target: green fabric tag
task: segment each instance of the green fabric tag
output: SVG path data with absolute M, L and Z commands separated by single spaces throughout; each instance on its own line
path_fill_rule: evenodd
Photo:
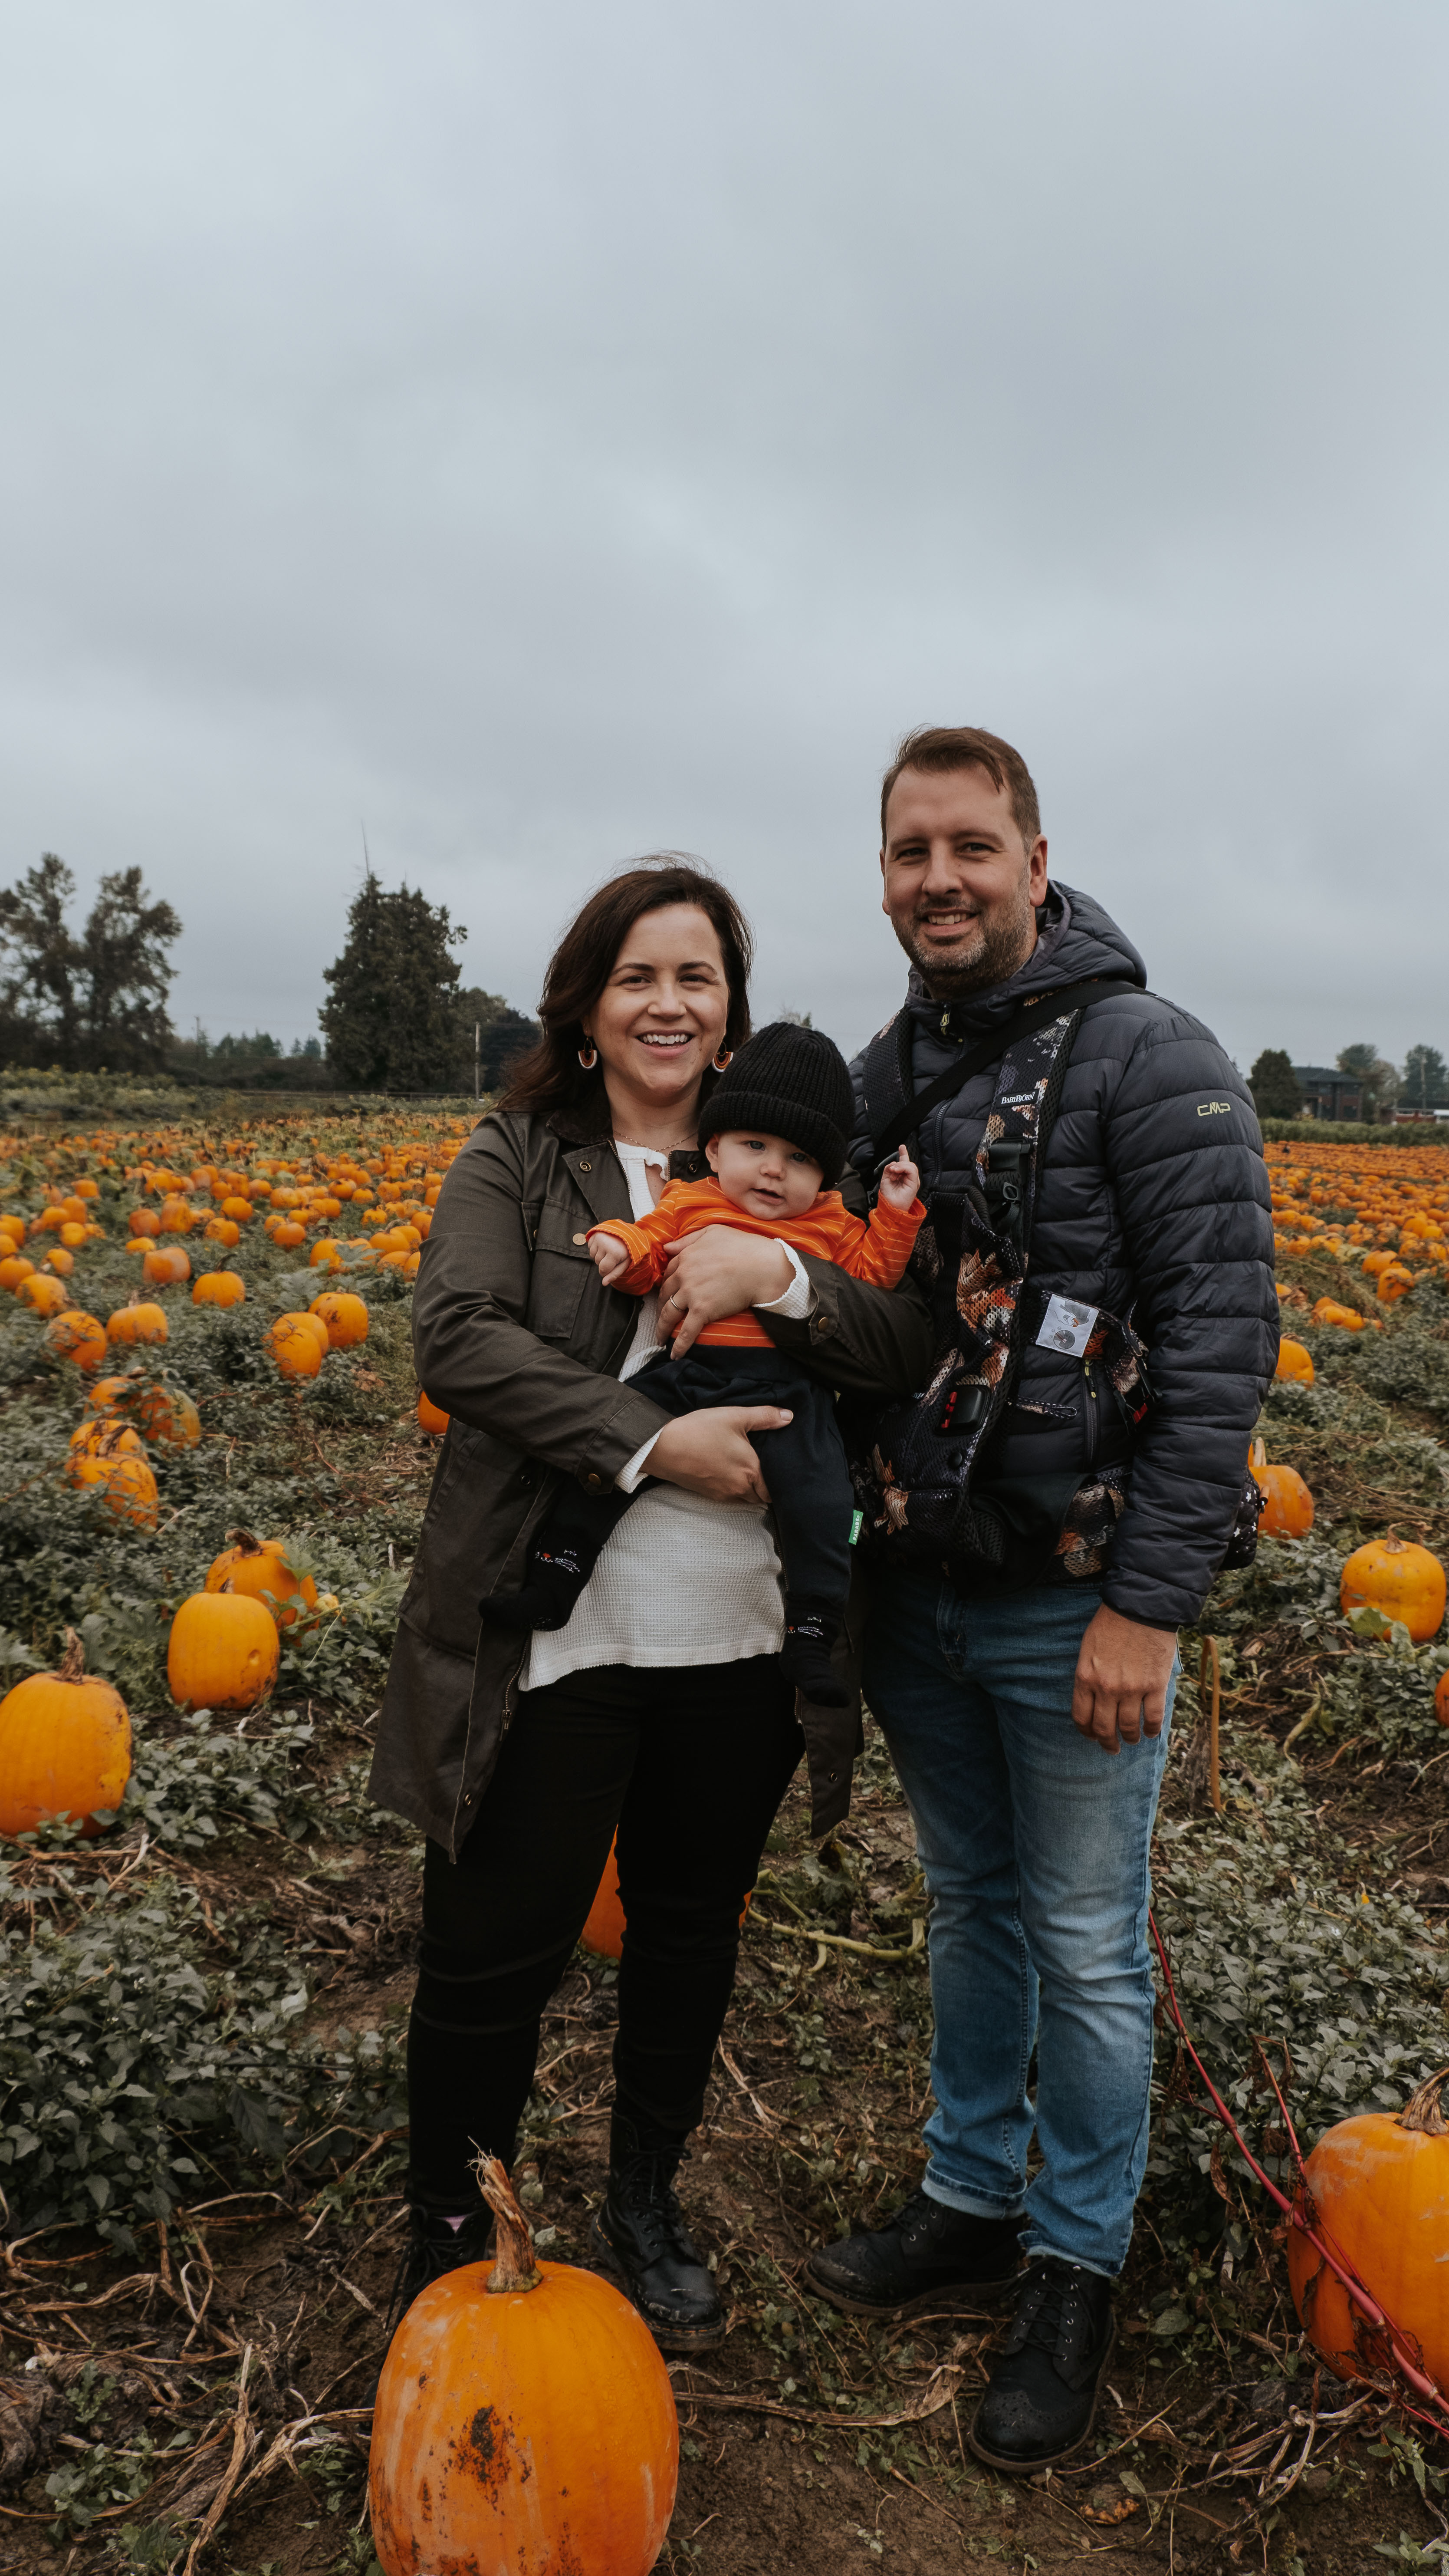
M 853 1515 L 848 1544 L 853 1546 L 857 1541 L 863 1525 L 863 1513 L 857 1509 Z

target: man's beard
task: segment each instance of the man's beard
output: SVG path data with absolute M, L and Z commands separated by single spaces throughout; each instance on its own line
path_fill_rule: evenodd
M 977 992 L 1008 980 L 1028 960 L 1035 943 L 1035 915 L 1025 878 L 1018 898 L 1009 909 L 979 924 L 982 940 L 970 958 L 958 962 L 943 959 L 919 940 L 917 922 L 896 932 L 904 949 L 922 976 L 932 997 L 946 1000 Z

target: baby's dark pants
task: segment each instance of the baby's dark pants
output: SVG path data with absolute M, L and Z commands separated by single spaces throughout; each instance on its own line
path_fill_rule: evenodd
M 750 1434 L 761 1461 L 775 1519 L 787 1596 L 809 1600 L 843 1614 L 850 1578 L 850 1534 L 855 1502 L 831 1392 L 773 1349 L 697 1344 L 679 1361 L 664 1355 L 650 1362 L 630 1383 L 671 1416 L 724 1406 L 775 1405 L 794 1414 L 787 1427 Z M 571 1478 L 550 1510 L 540 1544 L 577 1547 L 582 1562 L 590 1564 L 635 1497 L 614 1492 L 593 1498 Z

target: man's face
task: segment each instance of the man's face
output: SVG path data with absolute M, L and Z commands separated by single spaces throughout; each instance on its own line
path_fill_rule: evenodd
M 940 773 L 904 769 L 891 791 L 886 812 L 886 841 L 881 856 L 884 909 L 903 948 L 922 974 L 929 994 L 945 1000 L 1002 982 L 1026 962 L 1036 945 L 1035 907 L 1044 899 L 1047 885 L 1047 842 L 1041 835 L 1028 847 L 1014 818 L 1009 796 L 979 767 Z

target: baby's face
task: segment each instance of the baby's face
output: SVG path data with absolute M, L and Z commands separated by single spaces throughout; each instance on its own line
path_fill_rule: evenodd
M 818 1196 L 823 1175 L 821 1165 L 780 1137 L 733 1131 L 717 1136 L 706 1144 L 706 1155 L 725 1195 L 743 1210 L 767 1220 L 803 1214 Z

